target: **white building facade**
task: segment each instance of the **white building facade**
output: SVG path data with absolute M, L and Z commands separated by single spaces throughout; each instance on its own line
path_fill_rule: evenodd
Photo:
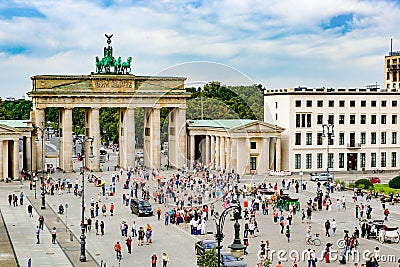
M 313 89 L 300 87 L 296 88 L 264 90 L 264 118 L 273 118 L 271 124 L 278 125 L 285 129 L 282 133 L 282 168 L 295 172 L 305 171 L 311 172 L 340 171 L 398 170 L 400 165 L 400 126 L 399 122 L 400 110 L 400 92 L 396 91 L 371 87 L 366 89 L 345 89 L 319 88 Z

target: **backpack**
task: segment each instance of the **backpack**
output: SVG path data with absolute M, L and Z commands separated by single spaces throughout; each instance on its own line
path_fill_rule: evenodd
M 384 215 L 388 215 L 389 214 L 389 210 L 387 209 L 385 209 L 384 214 Z

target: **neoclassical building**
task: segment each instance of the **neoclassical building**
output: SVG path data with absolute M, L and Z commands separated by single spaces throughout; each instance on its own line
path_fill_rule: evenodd
M 0 149 L 1 153 L 0 162 L 0 179 L 4 182 L 7 178 L 11 178 L 17 180 L 20 178 L 20 173 L 22 169 L 27 170 L 32 170 L 32 164 L 31 152 L 32 144 L 32 134 L 33 128 L 30 121 L 20 120 L 0 120 Z M 20 147 L 22 151 L 20 154 Z M 22 157 L 20 157 L 21 153 Z
M 225 170 L 229 172 L 233 170 L 237 173 L 241 174 L 265 174 L 269 170 L 281 170 L 281 133 L 284 129 L 278 126 L 267 123 L 254 120 L 187 120 L 188 144 L 188 158 L 191 165 L 199 162 L 212 169 L 216 169 Z

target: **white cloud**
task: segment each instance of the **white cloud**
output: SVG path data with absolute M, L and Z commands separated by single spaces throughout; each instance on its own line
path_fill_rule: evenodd
M 15 17 L 9 20 L 0 19 L 0 78 L 2 82 L 0 94 L 3 98 L 10 95 L 17 97 L 30 90 L 30 76 L 37 74 L 87 74 L 94 70 L 94 56 L 102 56 L 102 49 L 105 44 L 104 33 L 113 33 L 114 54 L 123 57 L 133 56 L 133 72 L 142 75 L 150 75 L 177 64 L 199 60 L 212 61 L 233 66 L 257 82 L 273 87 L 291 87 L 299 85 L 334 87 L 338 86 L 361 87 L 367 84 L 383 81 L 383 59 L 389 49 L 389 38 L 394 37 L 394 47 L 400 48 L 400 30 L 396 22 L 400 9 L 393 1 L 329 0 L 284 0 L 268 1 L 262 0 L 246 1 L 236 0 L 189 2 L 184 0 L 170 1 L 118 1 L 113 5 L 106 7 L 98 5 L 98 1 L 34 1 L 17 1 L 17 6 L 36 8 L 45 18 L 27 18 Z M 323 30 L 320 26 L 335 16 L 354 13 L 351 31 L 342 36 L 337 30 Z M 26 53 L 19 55 L 6 54 L 12 46 L 26 48 Z

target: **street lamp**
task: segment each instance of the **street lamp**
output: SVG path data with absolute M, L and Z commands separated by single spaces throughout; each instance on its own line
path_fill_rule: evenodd
M 41 169 L 42 167 L 41 184 L 41 210 L 46 209 L 45 200 L 44 175 L 44 143 L 45 135 L 47 135 L 47 129 L 46 127 L 40 128 L 42 127 L 35 127 L 36 130 L 41 132 L 41 139 L 42 155 L 41 153 L 42 159 L 42 164 Z M 37 134 L 36 137 L 35 142 L 37 143 L 39 140 L 39 138 Z M 46 139 L 47 141 L 47 138 Z M 36 191 L 35 192 L 36 194 Z
M 221 267 L 221 247 L 222 249 L 221 243 L 224 237 L 223 230 L 224 225 L 226 217 L 230 211 L 233 211 L 233 220 L 235 220 L 234 229 L 235 235 L 234 240 L 232 244 L 228 246 L 231 250 L 231 255 L 236 258 L 240 258 L 244 253 L 245 246 L 241 243 L 240 234 L 240 225 L 238 221 L 241 217 L 241 209 L 240 205 L 233 205 L 225 209 L 217 219 L 218 213 L 216 213 L 215 217 L 216 228 L 216 232 L 215 236 L 218 243 L 217 247 L 218 255 L 217 254 L 218 260 L 218 267 Z
M 334 136 L 334 125 L 333 123 L 331 124 L 323 124 L 322 126 L 323 130 L 322 137 L 328 137 L 327 144 L 327 172 L 329 175 L 329 147 L 331 140 Z
M 83 222 L 84 222 L 85 209 L 84 194 L 85 166 L 85 147 L 86 141 L 90 141 L 90 151 L 89 158 L 93 158 L 93 148 L 92 144 L 94 139 L 91 137 L 87 137 L 83 135 L 79 135 L 73 139 L 74 147 L 74 153 L 73 157 L 78 159 L 78 161 L 82 161 L 82 172 L 81 170 L 82 178 L 82 192 L 81 213 L 81 221 L 82 219 L 81 228 L 80 244 L 81 243 L 80 259 L 81 263 L 86 261 L 85 248 L 85 241 L 86 237 L 85 234 L 85 230 Z M 76 143 L 80 144 L 81 151 L 76 156 Z

